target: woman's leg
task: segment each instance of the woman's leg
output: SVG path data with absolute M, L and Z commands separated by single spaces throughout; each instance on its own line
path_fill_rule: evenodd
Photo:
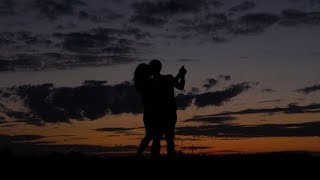
M 137 154 L 135 154 L 139 157 L 141 157 L 143 152 L 144 152 L 144 151 L 148 146 L 148 145 L 152 139 L 152 136 L 149 130 L 146 130 L 146 134 L 145 136 L 141 141 L 139 147 L 137 151 Z

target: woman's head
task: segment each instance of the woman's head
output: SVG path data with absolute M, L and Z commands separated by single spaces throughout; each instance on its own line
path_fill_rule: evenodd
M 151 72 L 150 74 L 150 69 L 149 65 L 145 64 L 146 63 L 142 63 L 138 65 L 135 70 L 134 75 L 134 81 L 135 85 L 138 90 L 138 91 L 142 91 L 142 90 L 145 86 L 146 85 L 146 81 L 150 78 Z

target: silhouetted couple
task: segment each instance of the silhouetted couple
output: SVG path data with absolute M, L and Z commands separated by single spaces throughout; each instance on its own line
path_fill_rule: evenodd
M 138 65 L 135 71 L 134 76 L 135 85 L 137 90 L 141 95 L 144 108 L 143 120 L 146 132 L 145 137 L 141 141 L 139 148 L 137 152 L 137 156 L 141 156 L 144 150 L 148 145 L 151 140 L 153 141 L 151 151 L 151 156 L 156 158 L 160 156 L 160 141 L 164 137 L 167 143 L 167 153 L 169 157 L 173 157 L 175 153 L 174 136 L 174 132 L 177 119 L 177 115 L 176 113 L 177 107 L 174 92 L 174 88 L 181 90 L 183 90 L 185 85 L 185 75 L 187 72 L 183 65 L 180 69 L 179 72 L 175 77 L 171 75 L 161 75 L 160 72 L 162 68 L 162 63 L 158 60 L 153 60 L 148 64 L 143 63 Z

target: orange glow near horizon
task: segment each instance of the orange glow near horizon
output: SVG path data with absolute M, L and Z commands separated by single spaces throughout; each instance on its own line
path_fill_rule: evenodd
M 45 137 L 31 142 L 53 142 L 53 144 L 66 144 L 72 145 L 77 144 L 81 145 L 116 146 L 124 146 L 128 145 L 137 146 L 144 134 L 142 119 L 142 115 L 123 114 L 116 116 L 108 116 L 95 121 L 72 121 L 70 125 L 65 123 L 57 124 L 49 124 L 39 127 L 16 122 L 16 127 L 0 127 L 2 134 L 12 135 L 41 135 Z M 217 137 L 195 136 L 186 136 L 176 135 L 176 150 L 186 153 L 207 154 L 253 153 L 273 152 L 286 151 L 297 151 L 320 152 L 320 137 L 250 137 L 246 138 L 240 137 Z M 318 118 L 320 114 L 314 113 L 308 114 L 284 114 L 266 115 L 262 114 L 242 115 L 237 115 L 237 119 L 224 123 L 238 125 L 250 125 L 273 124 L 285 124 L 309 122 L 315 122 Z M 207 125 L 202 122 L 186 122 L 183 120 L 192 118 L 196 112 L 191 110 L 184 112 L 179 110 L 179 120 L 176 127 L 196 126 Z M 101 128 L 135 128 L 131 130 L 122 132 L 111 131 L 107 132 L 99 131 L 95 130 Z M 166 153 L 164 148 L 162 148 L 162 153 Z M 164 140 L 161 145 L 166 145 Z M 133 150 L 127 153 L 134 153 Z

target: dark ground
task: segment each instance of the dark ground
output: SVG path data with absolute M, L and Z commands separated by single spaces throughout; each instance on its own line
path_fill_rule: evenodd
M 269 177 L 280 177 L 284 176 L 291 177 L 315 177 L 311 179 L 315 179 L 319 176 L 320 164 L 320 157 L 306 153 L 287 153 L 247 154 L 225 155 L 206 156 L 194 155 L 180 155 L 174 160 L 164 157 L 159 160 L 152 160 L 147 157 L 138 159 L 134 157 L 105 157 L 89 155 L 78 153 L 61 154 L 57 153 L 43 157 L 26 157 L 18 156 L 7 150 L 2 150 L 0 154 L 0 176 L 9 179 L 20 177 L 24 179 L 31 177 L 42 176 L 47 178 L 56 176 L 65 177 L 69 176 L 82 177 L 95 177 L 101 179 L 107 179 L 111 177 L 117 178 L 136 179 L 154 179 L 173 176 L 179 178 L 208 179 L 214 179 L 218 177 L 238 177 L 242 176 L 258 178 Z

